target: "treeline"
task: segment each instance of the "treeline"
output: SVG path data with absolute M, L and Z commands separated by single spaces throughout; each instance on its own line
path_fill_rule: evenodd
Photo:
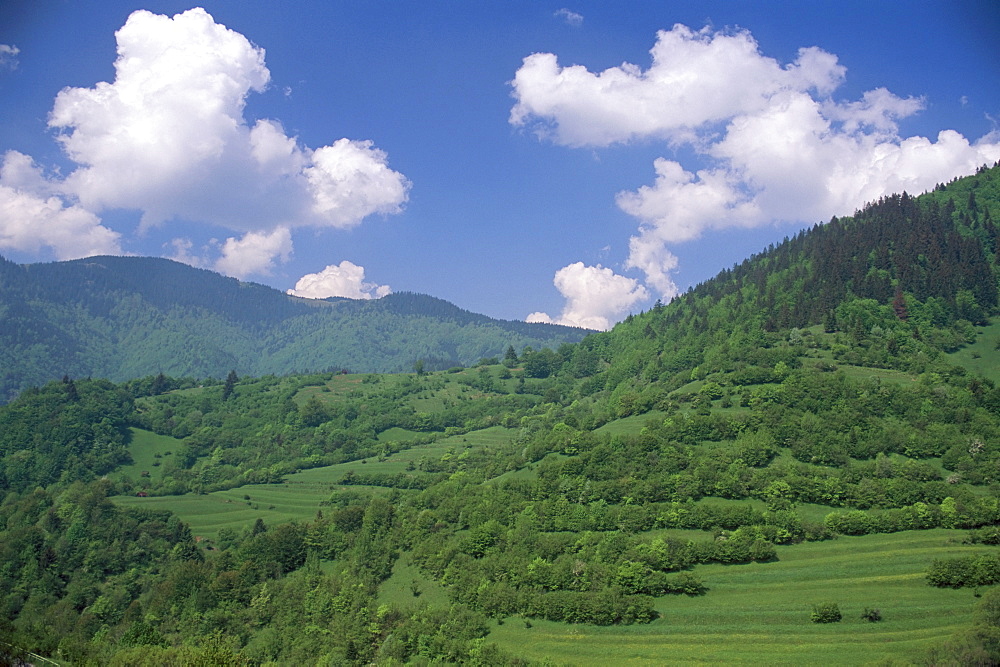
M 130 436 L 128 426 L 134 422 L 134 406 L 132 394 L 124 388 L 103 380 L 76 380 L 66 377 L 62 381 L 50 383 L 44 387 L 26 391 L 15 403 L 0 410 L 0 492 L 8 489 L 21 492 L 62 482 L 88 481 L 111 471 L 120 465 L 132 461 L 127 446 Z
M 1000 583 L 1000 554 L 992 553 L 985 553 L 946 559 L 935 559 L 932 563 L 927 574 L 928 583 L 932 586 L 958 588 L 969 586 L 985 586 Z

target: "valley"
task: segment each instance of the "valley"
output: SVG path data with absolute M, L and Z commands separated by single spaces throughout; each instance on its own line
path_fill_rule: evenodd
M 628 317 L 613 329 L 547 347 L 510 342 L 472 362 L 441 367 L 423 362 L 391 374 L 323 368 L 304 373 L 245 374 L 232 369 L 224 379 L 152 373 L 119 381 L 72 375 L 25 390 L 0 410 L 0 628 L 13 645 L 67 664 L 626 664 L 972 664 L 995 659 L 1000 589 L 1000 420 L 997 229 L 996 166 L 919 197 L 895 196 L 773 246 L 672 301 Z

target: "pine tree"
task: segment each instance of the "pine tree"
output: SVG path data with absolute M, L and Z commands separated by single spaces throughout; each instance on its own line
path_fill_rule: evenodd
M 908 312 L 905 297 L 901 289 L 898 285 L 896 291 L 892 304 L 894 312 L 898 319 L 905 321 L 908 319 Z
M 231 395 L 235 385 L 238 381 L 238 377 L 234 370 L 231 370 L 226 379 L 221 400 L 226 401 Z

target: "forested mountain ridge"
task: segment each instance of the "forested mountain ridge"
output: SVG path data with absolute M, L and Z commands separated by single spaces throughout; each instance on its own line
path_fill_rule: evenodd
M 954 350 L 974 340 L 973 325 L 982 324 L 997 311 L 1000 258 L 996 220 L 1000 220 L 1000 167 L 994 165 L 917 197 L 903 194 L 882 198 L 850 217 L 834 218 L 773 246 L 691 289 L 665 307 L 659 304 L 649 312 L 627 319 L 612 331 L 588 337 L 580 347 L 591 350 L 609 365 L 607 381 L 615 388 L 623 379 L 632 384 L 676 387 L 692 378 L 742 368 L 775 354 L 776 342 L 803 344 L 802 332 L 811 325 L 821 325 L 825 331 L 846 333 L 850 348 L 840 345 L 834 352 L 846 361 L 884 368 L 906 368 L 919 372 L 937 352 Z
M 175 376 L 222 377 L 231 369 L 251 375 L 343 369 L 361 372 L 397 372 L 411 369 L 421 359 L 428 370 L 471 364 L 481 358 L 502 354 L 507 347 L 548 346 L 579 340 L 587 332 L 566 327 L 497 320 L 469 312 L 442 300 L 414 293 L 397 293 L 375 300 L 332 299 L 312 300 L 293 297 L 262 285 L 247 283 L 165 259 L 130 257 L 93 257 L 65 262 L 23 265 L 0 259 L 0 399 L 9 400 L 18 390 L 64 376 L 99 376 L 118 381 L 159 372 Z
M 77 664 L 576 664 L 590 662 L 769 664 L 998 664 L 1000 657 L 1000 355 L 995 224 L 1000 211 L 1000 166 L 915 196 L 894 195 L 773 247 L 677 298 L 574 344 L 515 352 L 465 368 L 389 375 L 331 373 L 229 378 L 223 383 L 151 375 L 119 383 L 68 377 L 25 392 L 0 411 L 0 633 L 15 648 Z

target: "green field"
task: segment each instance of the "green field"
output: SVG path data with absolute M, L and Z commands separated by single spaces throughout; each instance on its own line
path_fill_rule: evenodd
M 923 576 L 932 559 L 985 549 L 959 544 L 963 531 L 935 530 L 841 538 L 835 541 L 778 547 L 779 562 L 742 565 L 702 565 L 694 569 L 710 590 L 701 597 L 665 596 L 656 605 L 662 617 L 649 625 L 600 627 L 533 621 L 530 628 L 519 618 L 494 627 L 489 639 L 514 654 L 537 660 L 548 659 L 558 664 L 637 664 L 863 665 L 891 658 L 907 664 L 970 623 L 972 608 L 976 600 L 971 590 L 937 589 L 926 584 Z M 837 602 L 845 618 L 839 623 L 813 624 L 809 618 L 813 603 Z M 868 624 L 859 617 L 865 607 L 879 607 L 884 620 Z
M 447 593 L 443 587 L 427 577 L 414 565 L 404 562 L 404 558 L 400 558 L 395 564 L 389 578 L 382 583 L 379 589 L 379 603 L 392 605 L 402 610 L 409 610 L 417 608 L 423 605 L 435 607 L 448 607 L 450 603 Z M 413 585 L 419 595 L 414 595 Z
M 417 475 L 426 474 L 407 470 L 424 458 L 431 460 L 447 457 L 460 457 L 466 450 L 503 446 L 513 437 L 514 431 L 499 426 L 465 434 L 453 436 L 398 452 L 388 457 L 371 458 L 301 471 L 288 476 L 280 484 L 255 484 L 211 493 L 141 498 L 132 496 L 117 496 L 113 500 L 121 505 L 148 507 L 172 511 L 189 524 L 194 535 L 214 540 L 222 528 L 240 530 L 251 525 L 259 518 L 269 525 L 290 521 L 311 521 L 336 489 L 369 492 L 388 492 L 387 488 L 355 485 L 347 486 L 337 484 L 349 470 L 359 474 L 394 474 L 406 472 Z M 155 467 L 148 467 L 156 454 L 179 446 L 179 440 L 136 429 L 132 447 L 136 463 L 121 470 L 136 480 L 142 470 L 156 471 Z
M 1000 342 L 1000 318 L 985 327 L 977 327 L 977 337 L 974 343 L 966 346 L 953 353 L 948 355 L 949 361 L 961 365 L 973 373 L 984 377 L 1000 384 L 1000 352 L 998 352 L 998 342 Z
M 163 465 L 171 461 L 175 452 L 183 445 L 182 441 L 175 438 L 136 428 L 130 428 L 132 435 L 129 450 L 133 460 L 132 464 L 120 467 L 114 472 L 114 476 L 118 478 L 130 477 L 134 480 L 141 480 L 143 472 L 148 472 L 151 480 L 158 481 L 162 480 L 162 473 Z

